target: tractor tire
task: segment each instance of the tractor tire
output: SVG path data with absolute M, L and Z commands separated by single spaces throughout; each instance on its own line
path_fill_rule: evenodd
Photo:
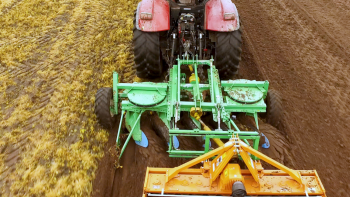
M 105 88 L 100 88 L 97 92 L 95 96 L 95 113 L 97 117 L 98 122 L 104 129 L 108 129 L 108 130 L 112 129 L 116 122 L 116 115 L 111 113 L 110 108 L 113 104 L 113 92 L 112 88 L 108 88 L 104 87 Z
M 242 50 L 241 48 L 242 42 L 241 31 L 240 29 L 232 32 L 218 32 L 216 33 L 215 56 L 215 65 L 219 72 L 219 74 L 220 78 L 225 80 L 230 79 L 238 73 L 239 65 L 239 64 L 241 60 L 241 54 Z
M 133 36 L 134 56 L 136 75 L 141 78 L 150 79 L 160 77 L 163 71 L 163 62 L 161 53 L 159 32 L 144 32 L 137 29 L 135 25 L 135 19 L 134 21 Z
M 266 122 L 278 129 L 281 130 L 283 130 L 282 124 L 283 116 L 283 110 L 282 99 L 280 95 L 277 90 L 270 89 L 267 94 L 266 101 L 267 106 L 266 113 Z

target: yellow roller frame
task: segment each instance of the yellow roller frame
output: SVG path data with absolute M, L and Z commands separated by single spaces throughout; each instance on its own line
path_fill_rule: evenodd
M 190 195 L 194 194 L 211 195 L 231 195 L 233 183 L 237 181 L 243 182 L 248 195 L 259 196 L 278 195 L 311 196 L 319 196 L 326 197 L 325 190 L 316 171 L 312 170 L 295 170 L 291 169 L 255 150 L 239 139 L 238 135 L 232 137 L 229 141 L 222 146 L 184 164 L 174 168 L 147 168 L 144 190 L 144 197 L 149 193 L 180 194 Z M 228 164 L 232 157 L 238 157 L 238 153 L 241 157 L 249 170 L 241 170 L 239 164 Z M 253 155 L 279 169 L 280 170 L 264 170 L 261 165 L 260 161 L 256 161 L 251 159 L 250 155 Z M 191 167 L 203 161 L 203 166 L 199 169 L 188 169 Z M 216 156 L 212 161 L 208 160 Z

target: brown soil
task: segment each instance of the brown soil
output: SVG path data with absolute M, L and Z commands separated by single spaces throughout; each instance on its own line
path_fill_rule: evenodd
M 105 150 L 108 154 L 104 157 L 100 163 L 101 168 L 97 172 L 97 176 L 94 182 L 94 191 L 93 196 L 142 196 L 143 181 L 145 176 L 145 171 L 147 167 L 174 167 L 182 164 L 186 160 L 179 158 L 170 158 L 167 152 L 167 146 L 164 140 L 156 134 L 153 128 L 153 115 L 143 113 L 141 120 L 141 128 L 149 140 L 149 144 L 147 148 L 139 147 L 132 139 L 129 143 L 119 163 L 123 167 L 116 168 L 115 162 L 118 157 L 114 154 L 110 154 L 110 150 L 115 148 L 115 143 L 117 128 L 114 128 L 111 132 L 112 134 Z M 183 147 L 188 148 L 193 145 L 188 144 Z
M 247 0 L 235 1 L 240 12 L 243 26 L 244 41 L 241 68 L 239 77 L 258 80 L 269 80 L 271 87 L 277 90 L 282 94 L 285 110 L 284 135 L 275 131 L 273 127 L 262 123 L 260 127 L 270 139 L 272 147 L 263 152 L 291 167 L 298 169 L 317 169 L 326 188 L 328 196 L 346 196 L 350 186 L 347 182 L 350 176 L 349 167 L 350 162 L 348 140 L 350 136 L 348 123 L 350 119 L 348 115 L 349 91 L 350 80 L 346 77 L 350 74 L 348 69 L 350 40 L 349 33 L 349 11 L 350 5 L 346 0 L 299 1 L 275 0 L 269 1 Z M 138 183 L 133 187 L 125 190 L 120 183 L 115 185 L 113 195 L 106 196 L 130 196 L 128 191 L 137 190 L 137 194 L 141 194 L 143 178 L 142 173 L 138 170 L 145 168 L 146 162 L 152 166 L 157 166 L 157 160 L 161 159 L 168 168 L 177 163 L 158 152 L 148 159 L 144 160 L 139 157 L 133 161 L 140 167 L 130 170 L 130 175 L 122 175 L 134 180 L 132 173 L 139 172 Z M 120 177 L 124 171 L 117 168 L 115 181 L 129 183 Z M 141 155 L 136 151 L 130 151 L 132 155 Z M 119 195 L 116 190 L 126 192 Z M 102 188 L 95 182 L 94 187 Z M 105 158 L 101 162 L 100 166 L 104 165 Z M 145 161 L 142 166 L 138 160 Z M 131 144 L 129 149 L 136 149 Z
M 55 195 L 88 195 L 93 189 L 93 196 L 141 196 L 146 166 L 171 167 L 179 165 L 186 160 L 168 158 L 165 141 L 156 135 L 149 115 L 142 116 L 142 129 L 150 139 L 150 145 L 147 149 L 139 147 L 131 140 L 120 163 L 124 167 L 115 169 L 116 154 L 115 149 L 116 127 L 110 134 L 106 144 L 106 134 L 96 123 L 96 119 L 93 113 L 93 97 L 98 88 L 111 84 L 113 70 L 120 74 L 120 82 L 132 82 L 134 77 L 132 50 L 132 21 L 133 11 L 137 4 L 137 0 L 91 0 L 87 1 L 77 0 L 42 1 L 36 0 L 9 0 L 0 2 L 0 117 L 0 196 L 19 196 L 30 195 L 34 196 Z M 294 169 L 316 169 L 321 177 L 329 196 L 348 196 L 350 171 L 349 121 L 350 83 L 349 77 L 350 53 L 350 2 L 346 0 L 271 0 L 267 1 L 251 0 L 234 0 L 238 8 L 242 20 L 244 40 L 241 67 L 239 77 L 254 80 L 268 80 L 272 88 L 280 91 L 284 104 L 284 130 L 280 133 L 270 126 L 262 123 L 260 127 L 270 139 L 272 146 L 269 150 L 260 150 Z M 193 146 L 193 139 L 181 140 L 185 147 Z M 102 157 L 104 147 L 104 154 L 97 167 L 96 160 Z M 91 180 L 96 177 L 91 188 Z
M 315 1 L 278 0 L 266 1 L 249 0 L 236 2 L 243 20 L 245 37 L 251 42 L 246 42 L 263 77 L 269 81 L 272 87 L 280 92 L 284 101 L 286 125 L 285 131 L 292 143 L 292 151 L 297 169 L 316 169 L 320 175 L 329 196 L 347 196 L 346 190 L 350 189 L 348 182 L 350 176 L 349 167 L 350 160 L 349 155 L 349 117 L 347 113 L 349 109 L 349 88 L 350 82 L 348 78 L 349 72 L 349 36 L 344 35 L 348 30 L 349 21 L 343 18 L 349 15 L 349 1 L 343 1 L 331 0 Z

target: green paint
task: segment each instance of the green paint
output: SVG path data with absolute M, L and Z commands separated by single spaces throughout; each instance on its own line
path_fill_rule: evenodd
M 111 113 L 118 114 L 118 105 L 125 114 L 125 124 L 130 133 L 127 140 L 124 145 L 122 151 L 124 150 L 132 135 L 134 140 L 141 141 L 140 117 L 142 113 L 147 110 L 156 112 L 169 129 L 169 153 L 170 157 L 184 157 L 186 158 L 195 157 L 210 151 L 209 143 L 211 138 L 230 139 L 234 133 L 239 135 L 240 139 L 244 140 L 246 143 L 251 142 L 254 149 L 258 149 L 259 139 L 259 133 L 255 131 L 240 131 L 230 116 L 232 112 L 241 112 L 253 116 L 258 128 L 258 118 L 257 113 L 262 112 L 266 112 L 266 105 L 264 101 L 266 97 L 269 84 L 268 81 L 232 80 L 224 81 L 220 81 L 218 71 L 213 64 L 213 60 L 178 59 L 176 64 L 169 69 L 169 81 L 166 83 L 143 82 L 139 83 L 118 83 L 118 75 L 115 71 L 113 74 L 113 81 L 114 109 L 111 109 Z M 181 120 L 180 112 L 190 112 L 192 107 L 200 107 L 203 112 L 212 112 L 214 122 L 222 120 L 226 123 L 229 128 L 234 130 L 225 131 L 221 130 L 209 131 L 203 131 L 198 121 L 193 120 L 199 129 L 191 130 L 181 130 L 177 128 L 174 122 Z M 174 150 L 173 145 L 172 136 L 182 136 L 201 137 L 205 145 L 202 150 L 198 151 L 190 150 Z M 181 72 L 181 65 L 189 65 L 193 65 L 196 80 L 193 84 L 186 81 L 186 75 Z M 199 65 L 209 65 L 207 83 L 199 82 L 197 69 Z M 117 143 L 119 146 L 120 123 L 118 131 Z M 206 90 L 206 99 L 202 98 Z M 252 157 L 254 160 L 259 158 Z M 192 100 L 187 99 L 192 97 Z
M 126 127 L 132 135 L 133 139 L 136 141 L 141 141 L 142 136 L 140 126 L 140 117 L 143 111 L 139 112 L 135 112 L 127 111 L 126 114 L 126 118 L 125 123 Z

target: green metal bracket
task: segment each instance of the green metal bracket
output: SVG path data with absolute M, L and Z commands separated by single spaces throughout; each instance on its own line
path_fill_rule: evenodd
M 118 113 L 118 96 L 119 98 L 118 91 L 118 74 L 117 72 L 113 72 L 113 97 L 114 109 L 111 109 L 111 112 L 117 115 Z
M 170 129 L 170 125 L 168 120 L 167 119 L 167 113 L 162 112 L 158 112 L 158 114 L 159 118 L 163 121 L 168 128 L 169 129 Z
M 235 131 L 231 130 L 227 131 L 208 131 L 196 129 L 194 130 L 169 130 L 169 135 L 171 139 L 173 135 L 174 136 L 189 136 L 193 137 L 200 136 L 205 136 L 205 146 L 203 151 L 181 150 L 173 150 L 169 145 L 169 150 L 168 150 L 170 158 L 171 157 L 179 157 L 192 158 L 206 153 L 210 151 L 209 146 L 210 148 L 209 143 L 210 139 L 216 138 L 223 139 L 231 139 L 233 134 L 238 134 L 240 139 L 244 141 L 248 144 L 248 140 L 253 142 L 253 143 L 252 147 L 257 150 L 259 145 L 260 137 L 259 133 L 255 131 Z M 251 156 L 252 159 L 257 160 L 260 158 L 254 157 L 256 156 Z
M 141 132 L 142 132 L 140 128 L 140 118 L 143 111 L 139 112 L 135 112 L 127 111 L 126 114 L 126 119 L 125 123 L 126 127 L 129 131 L 135 141 L 141 141 L 142 136 Z
M 140 127 L 140 118 L 143 112 L 142 110 L 142 112 L 138 114 L 137 113 L 133 113 L 138 115 L 136 120 L 134 122 L 133 126 L 130 131 L 130 133 L 127 138 L 122 148 L 121 152 L 119 156 L 119 160 L 120 159 L 129 141 L 131 137 L 132 136 L 133 136 L 135 131 L 137 131 L 137 129 L 135 129 L 136 126 Z M 139 129 L 138 131 L 140 132 L 140 138 L 136 140 L 134 136 L 134 139 L 136 141 L 141 141 L 141 130 Z M 129 119 L 126 119 L 126 123 L 127 121 Z M 128 111 L 127 114 L 128 116 Z
M 119 147 L 121 143 L 120 142 L 120 136 L 121 130 L 123 119 L 125 112 L 126 111 L 122 110 L 121 118 L 120 119 L 119 124 L 117 137 L 116 141 L 117 147 Z
M 194 93 L 195 95 L 193 96 L 197 98 L 196 99 L 197 102 L 202 100 L 200 95 L 199 86 L 199 82 L 198 78 L 199 80 L 198 76 L 197 65 L 195 62 L 194 66 L 195 76 L 195 80 Z

